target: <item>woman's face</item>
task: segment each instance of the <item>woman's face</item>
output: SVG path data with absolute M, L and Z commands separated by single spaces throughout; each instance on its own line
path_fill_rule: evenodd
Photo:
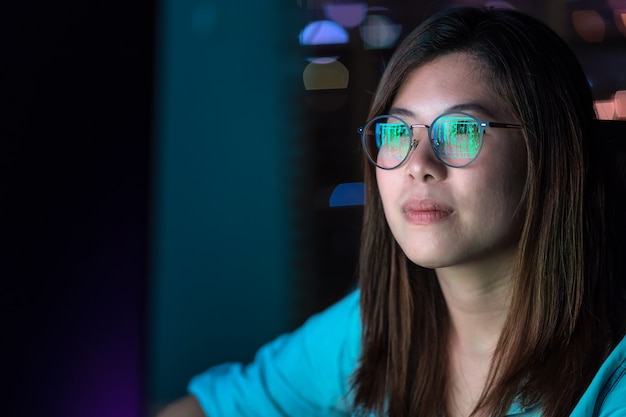
M 419 143 L 402 165 L 392 170 L 375 169 L 377 180 L 386 218 L 394 237 L 409 259 L 416 264 L 429 268 L 473 267 L 486 268 L 499 267 L 502 261 L 513 256 L 519 235 L 521 213 L 517 211 L 525 182 L 526 168 L 526 150 L 521 129 L 489 128 L 485 130 L 482 151 L 471 164 L 462 168 L 451 168 L 441 163 L 433 153 L 428 140 L 428 128 L 413 128 L 414 137 Z M 480 64 L 467 54 L 453 53 L 439 58 L 415 70 L 400 88 L 389 113 L 398 115 L 410 125 L 417 124 L 430 125 L 436 117 L 453 109 L 466 112 L 481 120 L 493 122 L 519 123 L 508 110 L 506 105 L 494 92 Z

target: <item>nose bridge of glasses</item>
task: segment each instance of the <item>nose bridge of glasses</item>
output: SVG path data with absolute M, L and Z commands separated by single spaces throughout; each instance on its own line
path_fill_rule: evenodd
M 419 128 L 424 129 L 426 128 L 425 133 L 428 137 L 430 129 L 430 126 L 425 124 L 413 124 L 409 126 L 411 130 L 412 136 L 412 147 L 416 147 L 420 142 L 418 138 L 420 133 Z

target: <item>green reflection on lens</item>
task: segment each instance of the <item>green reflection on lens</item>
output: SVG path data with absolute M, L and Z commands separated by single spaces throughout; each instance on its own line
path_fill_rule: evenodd
M 376 144 L 379 151 L 379 157 L 380 157 L 402 161 L 408 152 L 408 146 L 410 143 L 410 135 L 406 126 L 402 123 L 376 123 Z

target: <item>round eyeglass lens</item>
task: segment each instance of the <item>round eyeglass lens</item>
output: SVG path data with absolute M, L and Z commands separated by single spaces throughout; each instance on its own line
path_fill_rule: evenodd
M 440 116 L 433 123 L 431 129 L 431 144 L 435 154 L 445 164 L 452 167 L 464 167 L 473 161 L 477 156 L 482 148 L 483 128 L 476 119 L 469 115 L 462 113 L 452 113 Z
M 366 124 L 362 130 L 362 135 L 363 147 L 370 161 L 379 167 L 385 169 L 392 169 L 402 164 L 408 155 L 411 148 L 412 140 L 412 130 L 403 120 L 393 116 L 385 115 L 375 117 Z

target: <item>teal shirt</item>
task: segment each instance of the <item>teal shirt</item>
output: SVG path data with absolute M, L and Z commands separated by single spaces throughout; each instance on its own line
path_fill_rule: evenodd
M 198 400 L 208 417 L 348 417 L 357 415 L 351 408 L 350 379 L 357 366 L 360 350 L 361 325 L 359 311 L 359 292 L 355 291 L 328 309 L 312 317 L 301 327 L 292 333 L 284 335 L 262 347 L 251 364 L 229 363 L 214 367 L 194 377 L 190 382 L 188 389 Z M 576 417 L 591 416 L 614 417 L 626 415 L 626 340 L 623 340 L 605 361 L 571 415 Z M 541 415 L 538 408 L 523 409 L 514 403 L 507 415 L 528 417 Z

